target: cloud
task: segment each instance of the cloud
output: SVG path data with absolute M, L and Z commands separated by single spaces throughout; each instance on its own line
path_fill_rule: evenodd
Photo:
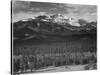
M 30 6 L 30 2 L 26 1 L 27 2 L 23 1 L 15 0 L 16 1 L 12 1 L 12 5 L 13 13 L 15 14 L 21 11 L 27 11 L 28 10 Z
M 17 14 L 12 14 L 12 22 L 16 22 L 20 20 L 28 19 L 29 18 L 33 18 L 33 20 L 36 16 L 40 15 L 44 15 L 48 13 L 44 12 L 36 12 L 34 13 L 30 12 L 24 13 L 26 12 L 21 12 Z
M 58 9 L 56 8 L 53 8 L 49 9 L 49 11 L 54 11 Z
M 29 11 L 40 11 L 42 9 L 38 8 L 30 8 Z
M 80 14 L 89 12 L 87 13 L 93 13 L 97 12 L 97 6 L 93 5 L 85 5 L 73 4 L 57 4 L 59 8 L 65 9 L 66 12 Z
M 86 5 L 72 4 L 60 4 L 57 6 L 65 10 L 65 15 L 72 17 L 74 17 L 78 19 L 79 18 L 83 18 L 89 21 L 97 20 L 97 6 L 95 5 Z
M 13 14 L 15 18 L 13 19 L 23 19 L 20 17 L 27 18 L 32 16 L 33 18 L 33 15 L 38 15 L 38 14 L 42 15 L 47 14 L 51 14 L 60 13 L 69 17 L 74 17 L 78 19 L 79 18 L 83 18 L 90 21 L 98 19 L 97 18 L 97 6 L 93 5 L 85 5 L 73 4 L 69 4 L 55 3 L 37 2 L 23 1 L 16 1 L 16 0 L 12 3 L 13 7 Z

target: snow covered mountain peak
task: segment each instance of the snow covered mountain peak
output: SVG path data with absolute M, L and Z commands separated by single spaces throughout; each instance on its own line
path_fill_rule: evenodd
M 53 23 L 64 24 L 68 23 L 73 26 L 80 26 L 79 22 L 78 24 L 78 19 L 70 17 L 65 16 L 61 14 L 55 14 L 51 16 Z

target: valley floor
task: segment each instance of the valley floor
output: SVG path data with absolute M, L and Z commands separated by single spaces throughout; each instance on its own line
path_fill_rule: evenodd
M 37 70 L 33 70 L 31 73 L 30 70 L 26 70 L 28 71 L 24 73 L 20 73 L 19 71 L 19 74 L 14 74 L 17 75 L 33 75 L 33 73 L 49 73 L 56 72 L 60 72 L 73 71 L 77 71 L 90 70 L 94 70 L 94 67 L 97 67 L 95 64 L 90 64 L 92 65 L 88 64 L 85 65 L 73 65 L 67 66 L 69 65 L 56 67 L 52 66 L 41 69 Z M 94 65 L 96 66 L 93 66 Z M 97 68 L 95 68 L 95 69 L 96 69 Z

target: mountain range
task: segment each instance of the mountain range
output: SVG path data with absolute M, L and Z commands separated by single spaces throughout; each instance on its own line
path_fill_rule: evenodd
M 22 40 L 37 39 L 48 39 L 50 37 L 61 37 L 68 36 L 79 35 L 83 35 L 87 34 L 88 35 L 92 35 L 96 34 L 97 24 L 98 23 L 94 21 L 92 22 L 88 22 L 82 19 L 74 20 L 76 19 L 72 18 L 64 17 L 63 15 L 59 14 L 55 14 L 50 16 L 42 15 L 38 16 L 34 19 L 30 19 L 32 18 L 26 20 L 22 20 L 12 23 L 13 27 L 13 39 L 16 40 Z

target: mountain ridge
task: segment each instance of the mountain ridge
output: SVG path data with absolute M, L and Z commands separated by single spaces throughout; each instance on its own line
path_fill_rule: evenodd
M 13 25 L 13 30 L 14 34 L 13 32 L 14 36 L 14 40 L 20 39 L 25 40 L 37 38 L 41 38 L 45 39 L 49 36 L 47 35 L 66 36 L 76 35 L 85 34 L 96 34 L 96 29 L 97 23 L 95 22 L 87 22 L 86 25 L 76 26 L 71 25 L 70 23 L 66 22 L 62 23 L 64 22 L 58 23 L 60 22 L 54 22 L 54 20 L 52 19 L 48 19 L 44 14 L 43 16 L 39 16 L 34 19 L 30 19 L 26 20 L 25 21 L 21 20 L 17 22 L 15 22 L 11 25 Z M 84 24 L 84 21 L 83 22 Z M 15 39 L 16 38 L 18 39 Z

